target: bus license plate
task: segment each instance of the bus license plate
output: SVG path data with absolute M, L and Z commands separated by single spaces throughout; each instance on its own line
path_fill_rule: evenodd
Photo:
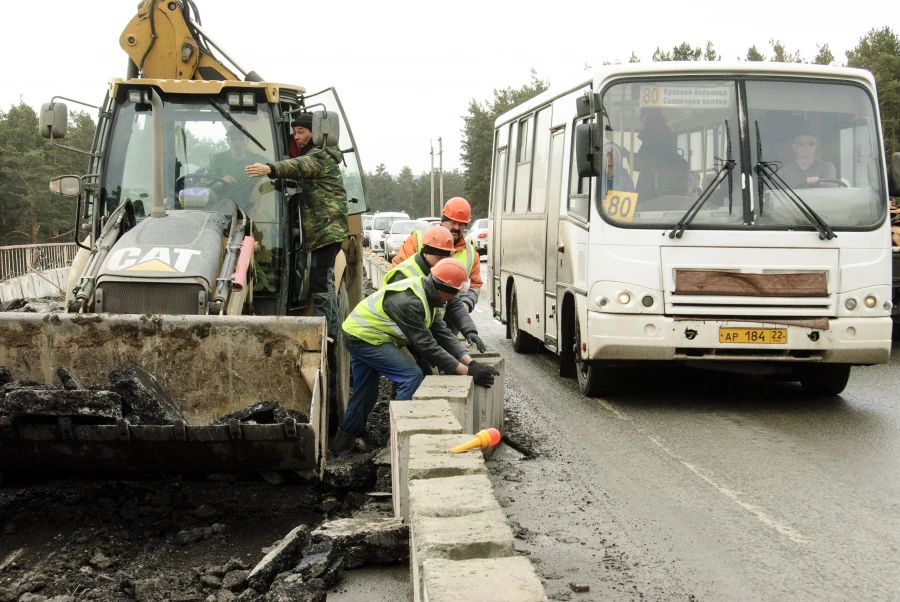
M 761 344 L 787 344 L 787 329 L 765 328 L 720 328 L 719 337 L 719 343 Z

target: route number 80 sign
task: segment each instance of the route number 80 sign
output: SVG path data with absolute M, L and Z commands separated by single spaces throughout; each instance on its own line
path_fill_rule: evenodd
M 607 216 L 612 220 L 629 223 L 633 221 L 634 217 L 638 194 L 634 192 L 629 192 L 609 190 L 605 199 L 602 200 L 602 207 Z

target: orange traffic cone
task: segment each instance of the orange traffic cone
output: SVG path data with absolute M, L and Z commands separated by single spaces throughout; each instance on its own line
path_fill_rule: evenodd
M 478 432 L 473 440 L 467 443 L 458 446 L 451 449 L 451 453 L 461 453 L 473 449 L 485 449 L 493 446 L 500 442 L 501 438 L 500 432 L 494 428 L 490 428 Z

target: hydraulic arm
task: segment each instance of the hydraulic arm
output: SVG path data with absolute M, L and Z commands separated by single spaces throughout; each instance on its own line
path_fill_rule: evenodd
M 239 80 L 243 79 L 213 55 L 212 48 L 227 59 L 242 74 L 245 81 L 263 81 L 254 71 L 245 72 L 212 41 L 200 28 L 200 17 L 193 0 L 141 0 L 136 16 L 128 23 L 120 38 L 120 45 L 130 57 L 128 78 L 180 79 L 185 80 Z

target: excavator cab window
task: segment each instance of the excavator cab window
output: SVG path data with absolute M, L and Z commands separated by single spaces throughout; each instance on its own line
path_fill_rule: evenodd
M 235 203 L 254 221 L 254 234 L 259 245 L 257 290 L 261 294 L 276 294 L 279 287 L 280 260 L 283 256 L 283 224 L 284 196 L 268 178 L 250 178 L 244 172 L 244 167 L 257 162 L 268 163 L 276 160 L 275 124 L 269 105 L 261 104 L 252 112 L 231 113 L 225 96 L 191 96 L 169 95 L 164 101 L 162 153 L 164 165 L 163 202 L 166 211 L 214 211 L 230 217 Z M 136 218 L 140 220 L 148 216 L 153 205 L 153 122 L 160 116 L 122 98 L 115 111 L 107 163 L 101 188 L 102 205 L 106 216 L 127 198 L 134 204 Z

